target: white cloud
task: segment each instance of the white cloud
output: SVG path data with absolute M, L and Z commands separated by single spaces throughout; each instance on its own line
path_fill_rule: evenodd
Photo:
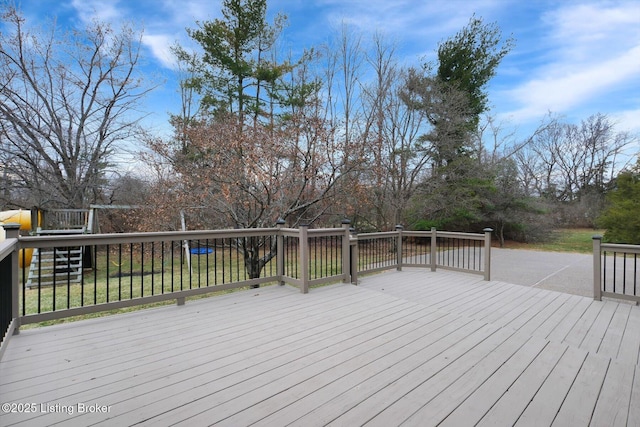
M 597 45 L 603 45 L 614 49 L 618 46 L 608 46 L 611 41 L 617 39 L 623 42 L 629 35 L 638 34 L 637 25 L 640 19 L 640 5 L 635 2 L 620 2 L 615 6 L 609 7 L 595 3 L 589 4 L 579 4 L 575 6 L 568 6 L 549 13 L 544 16 L 554 30 L 552 38 L 561 45 L 578 46 L 582 47 L 584 51 Z
M 71 0 L 71 4 L 83 22 L 89 22 L 95 19 L 117 25 L 132 19 L 144 29 L 143 44 L 148 47 L 154 59 L 158 61 L 162 66 L 171 69 L 175 68 L 175 60 L 169 48 L 178 41 L 182 44 L 189 44 L 186 28 L 195 27 L 198 20 L 212 20 L 212 15 L 219 14 L 219 7 L 213 6 L 209 0 L 189 0 L 181 1 L 165 0 L 160 3 L 150 0 L 140 0 L 136 2 L 126 2 L 119 0 Z
M 517 107 L 508 114 L 517 120 L 538 119 L 549 111 L 560 113 L 579 107 L 583 103 L 597 101 L 597 96 L 604 96 L 640 76 L 640 40 L 638 36 L 640 25 L 640 6 L 634 2 L 622 2 L 611 8 L 598 3 L 571 5 L 546 13 L 543 18 L 549 26 L 540 43 L 546 43 L 545 63 L 539 63 L 529 71 L 530 78 L 522 82 L 518 87 L 505 92 Z
M 435 48 L 440 39 L 453 35 L 468 23 L 470 17 L 475 13 L 480 16 L 493 10 L 498 7 L 505 7 L 508 2 L 504 0 L 458 1 L 453 0 L 445 1 L 416 2 L 411 0 L 406 0 L 391 2 L 387 0 L 353 0 L 349 1 L 335 0 L 325 0 L 317 3 L 332 7 L 326 19 L 334 25 L 344 21 L 357 27 L 367 33 L 379 30 L 403 39 L 411 39 L 413 43 L 427 44 Z
M 97 0 L 72 0 L 71 5 L 77 12 L 80 18 L 84 22 L 90 22 L 94 19 L 104 22 L 116 22 L 122 20 L 122 14 L 119 8 L 119 1 L 115 0 L 111 1 Z
M 159 34 L 155 35 L 145 34 L 142 40 L 143 44 L 149 47 L 154 57 L 165 67 L 170 69 L 175 68 L 175 59 L 171 51 L 170 47 L 175 44 L 176 38 L 168 34 Z
M 628 80 L 640 74 L 640 45 L 615 58 L 591 64 L 589 68 L 575 67 L 569 67 L 565 64 L 557 64 L 557 69 L 548 68 L 546 76 L 530 80 L 516 89 L 508 92 L 522 108 L 510 114 L 517 119 L 526 119 L 540 117 L 549 111 L 563 112 L 602 93 L 619 84 L 623 84 Z
M 612 120 L 616 123 L 616 127 L 621 131 L 626 131 L 636 135 L 640 139 L 640 109 L 636 109 L 634 110 L 629 110 L 621 111 L 616 113 L 611 116 Z
M 167 12 L 167 16 L 171 26 L 183 29 L 195 26 L 196 21 L 204 21 L 213 19 L 220 16 L 220 5 L 209 0 L 186 0 L 182 1 L 170 0 L 163 0 L 162 6 Z

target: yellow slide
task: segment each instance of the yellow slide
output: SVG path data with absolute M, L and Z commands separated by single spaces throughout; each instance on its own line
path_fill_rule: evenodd
M 0 228 L 4 222 L 4 224 L 12 223 L 16 223 L 20 224 L 20 230 L 27 231 L 31 231 L 31 210 L 10 210 L 6 211 L 0 212 Z M 21 269 L 23 264 L 28 265 L 30 264 L 33 251 L 33 248 L 25 249 L 24 257 L 21 249 L 19 253 L 19 263 Z M 0 233 L 0 241 L 4 240 L 5 236 L 4 229 L 2 229 Z

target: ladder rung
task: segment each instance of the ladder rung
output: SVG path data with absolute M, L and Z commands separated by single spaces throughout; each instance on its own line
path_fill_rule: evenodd
M 43 264 L 48 263 L 50 264 L 55 262 L 56 263 L 74 261 L 79 261 L 83 258 L 79 256 L 78 257 L 64 258 L 40 258 L 36 260 L 36 264 Z
M 77 247 L 58 248 L 54 249 L 48 248 L 44 250 L 35 248 L 33 252 L 29 270 L 28 280 L 25 286 L 30 287 L 48 285 L 61 285 L 69 283 L 80 283 L 83 272 L 83 247 L 79 246 Z

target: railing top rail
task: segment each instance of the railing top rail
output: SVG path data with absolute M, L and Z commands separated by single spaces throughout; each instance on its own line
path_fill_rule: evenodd
M 640 245 L 619 244 L 607 243 L 602 243 L 600 246 L 601 250 L 609 250 L 615 252 L 638 253 L 640 253 Z
M 374 238 L 378 238 L 396 236 L 398 235 L 398 231 L 389 231 L 385 232 L 380 232 L 362 233 L 357 235 L 359 239 Z
M 437 231 L 436 233 L 437 237 L 458 238 L 472 240 L 484 240 L 485 236 L 484 234 L 476 233 L 454 232 Z M 398 231 L 389 231 L 385 232 L 381 232 L 363 233 L 357 235 L 359 239 L 389 237 L 398 235 Z M 430 231 L 404 231 L 403 229 L 402 233 L 404 236 L 415 237 L 429 237 L 433 233 Z
M 2 260 L 9 256 L 15 249 L 19 240 L 16 238 L 8 238 L 3 241 L 0 242 L 0 260 Z
M 291 228 L 280 228 L 279 230 L 282 235 L 284 236 L 291 237 L 295 237 L 299 236 L 300 232 L 299 229 Z
M 307 234 L 311 237 L 324 237 L 329 236 L 344 235 L 345 231 L 343 228 L 328 228 L 324 229 L 309 229 Z
M 453 232 L 437 231 L 436 233 L 437 237 L 460 238 L 471 240 L 484 240 L 485 236 L 484 234 L 475 233 Z
M 403 235 L 411 237 L 429 237 L 433 234 L 432 233 L 431 231 L 417 230 L 403 230 L 402 233 Z
M 276 228 L 250 228 L 246 229 L 210 230 L 199 231 L 195 230 L 185 231 L 130 233 L 98 234 L 37 236 L 29 236 L 19 237 L 20 245 L 24 247 L 76 246 L 89 245 L 119 244 L 124 243 L 141 243 L 157 241 L 208 239 L 225 238 L 237 238 L 257 236 L 266 236 L 276 234 L 280 231 Z

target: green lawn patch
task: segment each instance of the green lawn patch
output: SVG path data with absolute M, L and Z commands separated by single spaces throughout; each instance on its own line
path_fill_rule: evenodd
M 547 251 L 585 253 L 592 253 L 593 247 L 593 236 L 598 235 L 602 236 L 605 230 L 599 230 L 579 228 L 573 229 L 560 229 L 554 231 L 550 240 L 546 242 L 536 243 L 526 243 L 508 242 L 504 247 L 511 248 Z

